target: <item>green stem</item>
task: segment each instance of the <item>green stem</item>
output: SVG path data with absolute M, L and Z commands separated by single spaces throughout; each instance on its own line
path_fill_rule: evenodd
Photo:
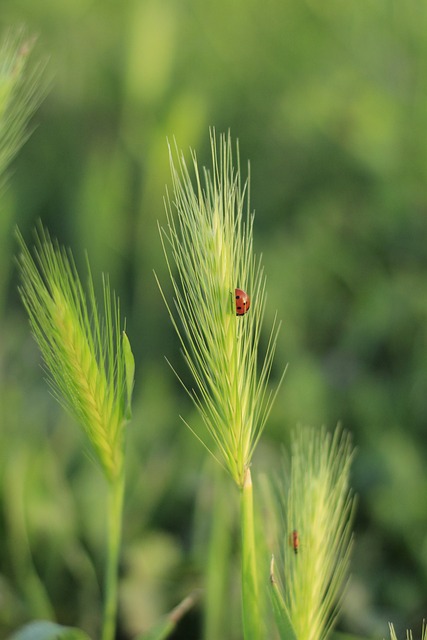
M 256 553 L 254 524 L 253 503 L 253 494 L 250 470 L 249 467 L 246 471 L 241 496 L 241 518 L 242 540 L 242 592 L 243 620 L 244 640 L 262 640 L 260 604 L 259 600 L 257 574 Z
M 121 541 L 122 523 L 123 499 L 124 495 L 125 479 L 123 471 L 115 481 L 110 483 L 109 487 L 108 504 L 108 544 L 106 564 L 105 583 L 105 599 L 102 634 L 102 640 L 114 640 L 115 636 L 117 617 L 118 591 L 118 566 Z
M 206 570 L 204 636 L 204 640 L 218 640 L 218 638 L 225 637 L 230 624 L 230 619 L 224 617 L 224 612 L 227 608 L 227 590 L 226 586 L 229 579 L 231 551 L 231 528 L 232 509 L 230 503 L 230 489 L 235 487 L 230 487 L 231 479 L 224 474 L 219 466 L 212 471 L 215 475 L 213 481 L 214 500 L 212 510 L 212 526 L 208 543 Z

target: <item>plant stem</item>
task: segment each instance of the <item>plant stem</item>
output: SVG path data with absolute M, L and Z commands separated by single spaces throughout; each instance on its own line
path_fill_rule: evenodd
M 242 596 L 244 640 L 262 640 L 260 604 L 258 590 L 256 556 L 254 523 L 253 504 L 253 493 L 250 469 L 246 469 L 241 496 L 241 518 L 242 540 Z
M 108 542 L 105 579 L 105 598 L 102 635 L 102 640 L 114 640 L 115 636 L 117 617 L 118 593 L 118 571 L 119 555 L 121 542 L 123 502 L 125 482 L 125 476 L 123 471 L 114 481 L 109 484 L 108 507 Z
M 231 520 L 234 512 L 230 503 L 230 480 L 219 467 L 214 469 L 213 487 L 212 526 L 207 551 L 207 559 L 206 570 L 204 636 L 204 640 L 218 640 L 218 638 L 225 637 L 230 624 L 230 618 L 224 616 L 224 612 L 227 608 L 227 590 L 226 586 L 229 579 L 231 560 Z

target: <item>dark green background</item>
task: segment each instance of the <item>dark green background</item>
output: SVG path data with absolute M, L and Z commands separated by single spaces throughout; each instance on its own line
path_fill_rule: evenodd
M 352 573 L 341 620 L 342 629 L 385 638 L 389 621 L 418 631 L 427 611 L 427 476 L 426 472 L 427 366 L 427 4 L 413 0 L 181 0 L 1 0 L 1 27 L 25 24 L 29 32 L 38 34 L 35 58 L 49 58 L 50 91 L 33 121 L 37 128 L 15 162 L 3 204 L 0 226 L 0 634 L 31 617 L 44 617 L 54 610 L 60 621 L 96 630 L 102 557 L 104 490 L 102 480 L 82 453 L 83 441 L 71 421 L 50 397 L 16 290 L 14 224 L 18 224 L 28 242 L 38 217 L 73 252 L 83 269 L 86 249 L 96 278 L 106 270 L 119 296 L 137 363 L 134 421 L 129 429 L 129 487 L 124 531 L 122 627 L 128 631 L 167 610 L 202 580 L 203 524 L 209 516 L 203 482 L 206 454 L 178 418 L 180 413 L 197 425 L 195 413 L 165 362 L 164 354 L 186 375 L 179 350 L 153 276 L 153 268 L 169 290 L 156 222 L 164 222 L 163 198 L 169 178 L 167 140 L 175 136 L 181 149 L 196 148 L 200 164 L 209 163 L 209 126 L 239 138 L 242 166 L 251 163 L 251 204 L 256 211 L 255 246 L 263 254 L 268 281 L 266 333 L 276 311 L 283 322 L 273 378 L 289 363 L 287 375 L 262 441 L 254 469 L 273 464 L 273 453 L 299 423 L 334 427 L 339 420 L 353 434 L 357 452 L 351 483 L 359 496 Z

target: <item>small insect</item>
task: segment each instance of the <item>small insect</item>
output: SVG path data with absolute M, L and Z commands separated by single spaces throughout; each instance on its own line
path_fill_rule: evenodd
M 246 292 L 241 289 L 237 288 L 235 290 L 236 312 L 236 316 L 242 316 L 246 314 L 250 307 L 250 298 Z
M 291 545 L 296 556 L 298 554 L 299 546 L 300 546 L 299 535 L 298 530 L 294 529 L 289 537 L 290 541 L 290 545 Z

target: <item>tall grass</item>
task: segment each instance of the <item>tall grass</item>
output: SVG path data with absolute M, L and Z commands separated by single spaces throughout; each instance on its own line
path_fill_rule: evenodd
M 162 241 L 174 292 L 174 302 L 165 301 L 181 343 L 185 360 L 193 376 L 195 387 L 187 390 L 200 412 L 205 428 L 205 432 L 197 432 L 190 426 L 191 430 L 223 468 L 229 473 L 240 490 L 241 502 L 243 623 L 245 638 L 254 640 L 263 637 L 259 603 L 251 466 L 254 451 L 267 420 L 277 388 L 272 392 L 268 385 L 276 343 L 279 325 L 274 321 L 265 355 L 261 355 L 259 346 L 266 300 L 264 275 L 261 261 L 253 253 L 253 229 L 254 217 L 249 205 L 249 182 L 242 181 L 238 151 L 235 165 L 230 135 L 221 135 L 218 142 L 213 131 L 211 137 L 212 168 L 199 170 L 196 155 L 192 154 L 193 176 L 189 171 L 184 157 L 176 148 L 170 152 L 173 193 L 166 201 L 167 227 L 161 230 Z M 244 289 L 251 298 L 251 308 L 242 316 L 236 316 L 235 288 Z
M 10 30 L 4 35 L 0 44 L 0 185 L 4 182 L 5 174 L 12 160 L 29 136 L 31 131 L 28 126 L 29 120 L 39 105 L 47 88 L 43 73 L 45 64 L 39 62 L 34 64 L 31 55 L 36 39 L 27 35 L 24 29 Z
M 244 485 L 255 448 L 266 422 L 274 397 L 268 384 L 277 339 L 278 323 L 274 323 L 264 358 L 258 352 L 265 306 L 265 280 L 261 260 L 253 254 L 253 214 L 250 210 L 248 194 L 250 182 L 243 182 L 238 159 L 234 167 L 231 137 L 221 136 L 218 144 L 213 132 L 211 136 L 212 168 L 199 170 L 196 155 L 192 156 L 194 184 L 183 155 L 170 149 L 170 158 L 173 188 L 172 198 L 166 197 L 167 227 L 162 230 L 162 241 L 175 296 L 172 304 L 165 299 L 171 318 L 179 336 L 186 362 L 193 376 L 197 388 L 188 390 L 202 417 L 206 431 L 195 435 L 232 477 L 241 489 Z M 253 301 L 250 310 L 243 317 L 236 317 L 234 294 L 236 287 L 246 290 Z
M 43 98 L 47 87 L 44 71 L 45 63 L 37 61 L 33 53 L 35 38 L 31 36 L 23 29 L 9 29 L 2 36 L 0 42 L 0 310 L 3 306 L 3 301 L 7 284 L 7 278 L 11 271 L 11 267 L 13 251 L 13 223 L 10 207 L 5 197 L 10 165 L 13 160 L 31 133 L 30 120 Z
M 322 429 L 301 428 L 292 438 L 290 480 L 282 479 L 278 482 L 272 495 L 273 510 L 269 515 L 269 527 L 274 526 L 277 538 L 276 552 L 278 559 L 273 559 L 270 571 L 271 595 L 281 638 L 288 640 L 295 638 L 299 640 L 325 640 L 335 621 L 344 587 L 348 576 L 350 552 L 352 544 L 351 527 L 354 502 L 349 485 L 349 474 L 353 453 L 349 436 L 338 428 L 333 435 Z
M 18 234 L 21 250 L 18 258 L 22 283 L 20 289 L 22 299 L 29 316 L 31 327 L 42 353 L 53 393 L 75 418 L 86 434 L 92 458 L 100 467 L 108 483 L 107 544 L 105 579 L 105 604 L 102 640 L 113 640 L 115 635 L 118 595 L 117 591 L 118 569 L 125 476 L 124 458 L 125 426 L 131 416 L 130 404 L 134 373 L 134 361 L 127 335 L 122 332 L 118 302 L 110 290 L 108 279 L 103 279 L 104 304 L 102 317 L 99 312 L 92 279 L 89 270 L 87 295 L 83 289 L 71 254 L 52 242 L 47 232 L 40 227 L 33 257 L 20 234 Z
M 217 137 L 211 133 L 212 168 L 200 171 L 195 154 L 192 155 L 193 175 L 188 169 L 184 157 L 176 150 L 170 152 L 173 192 L 167 199 L 167 228 L 160 231 L 174 294 L 173 304 L 163 296 L 179 338 L 186 363 L 193 376 L 196 388 L 186 388 L 201 414 L 205 430 L 190 429 L 212 455 L 231 476 L 240 490 L 243 626 L 244 640 L 261 640 L 267 632 L 264 625 L 261 587 L 259 578 L 251 464 L 254 451 L 265 425 L 276 391 L 269 390 L 269 378 L 277 340 L 278 324 L 274 322 L 265 354 L 261 356 L 259 347 L 266 298 L 265 281 L 261 262 L 253 253 L 253 217 L 249 205 L 249 182 L 242 183 L 239 156 L 234 164 L 230 135 Z M 289 640 L 323 640 L 330 628 L 341 587 L 347 574 L 350 545 L 350 518 L 352 502 L 348 494 L 349 467 L 351 459 L 349 443 L 336 434 L 332 439 L 323 432 L 303 431 L 294 441 L 291 484 L 288 495 L 282 487 L 288 534 L 294 532 L 294 556 L 298 550 L 297 536 L 302 535 L 304 548 L 296 562 L 285 545 L 285 589 L 277 582 L 272 564 L 271 577 L 273 608 L 280 637 Z M 242 316 L 236 315 L 234 288 L 245 288 L 251 299 L 251 305 Z

